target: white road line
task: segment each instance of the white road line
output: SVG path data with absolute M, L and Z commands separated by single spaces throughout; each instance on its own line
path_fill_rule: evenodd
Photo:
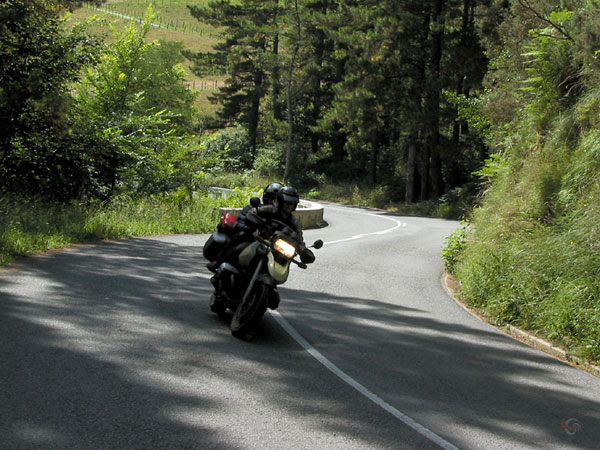
M 393 218 L 375 214 L 344 210 L 334 208 L 330 208 L 341 211 L 348 212 L 376 217 L 392 221 L 397 224 L 393 227 L 380 231 L 356 235 L 351 237 L 337 240 L 333 241 L 328 241 L 323 244 L 328 245 L 338 243 L 350 241 L 363 238 L 367 236 L 376 235 L 381 235 L 386 234 L 395 230 L 402 227 L 406 227 L 407 223 L 397 220 Z
M 301 336 L 295 328 L 280 314 L 276 311 L 270 311 L 271 314 L 285 331 L 313 357 L 334 374 L 367 398 L 405 424 L 443 449 L 452 450 L 458 450 L 458 448 L 386 402 L 381 398 L 341 370 L 317 350 Z M 370 213 L 366 213 L 354 211 L 348 211 L 355 214 L 361 214 L 381 218 L 395 222 L 396 226 L 380 231 L 356 235 L 348 238 L 325 242 L 325 245 L 350 241 L 359 239 L 373 235 L 381 235 L 389 233 L 399 228 L 407 226 L 407 223 L 392 218 Z
M 317 350 L 301 336 L 297 330 L 280 314 L 276 311 L 269 311 L 284 330 L 313 357 L 335 375 L 377 405 L 414 430 L 440 447 L 447 450 L 459 450 L 458 448 L 386 402 L 381 398 L 341 370 Z M 392 218 L 370 213 L 353 212 L 352 213 L 372 216 L 390 220 L 397 224 L 393 227 L 380 231 L 362 234 L 339 240 L 326 242 L 325 244 L 331 244 L 350 241 L 373 235 L 382 235 L 393 231 L 401 227 L 406 227 L 407 224 Z M 210 275 L 200 274 L 204 278 L 210 278 Z
M 276 311 L 270 311 L 271 314 L 284 330 L 314 358 L 338 377 L 374 403 L 391 414 L 406 425 L 411 428 L 443 449 L 452 450 L 458 450 L 458 448 L 389 404 L 348 375 L 340 369 L 317 350 L 301 336 L 295 328 L 282 316 Z

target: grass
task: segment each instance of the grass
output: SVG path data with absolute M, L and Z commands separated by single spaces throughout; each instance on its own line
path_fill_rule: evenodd
M 534 152 L 529 152 L 514 165 L 508 158 L 501 162 L 506 168 L 495 178 L 480 207 L 474 211 L 469 229 L 458 232 L 450 238 L 443 255 L 448 269 L 460 280 L 461 297 L 496 323 L 509 324 L 526 329 L 565 348 L 569 354 L 600 364 L 600 225 L 600 200 L 599 163 L 600 132 L 593 129 L 580 134 L 578 141 L 568 147 L 562 136 L 562 124 L 557 122 L 549 132 L 546 143 Z
M 0 265 L 5 265 L 18 257 L 77 244 L 124 237 L 190 233 L 207 233 L 213 231 L 218 220 L 220 207 L 241 207 L 248 203 L 253 192 L 238 190 L 237 194 L 227 199 L 212 198 L 203 194 L 190 199 L 167 195 L 136 199 L 126 196 L 118 197 L 107 204 L 74 202 L 67 205 L 51 204 L 39 199 L 25 199 L 15 196 L 6 195 L 0 198 Z

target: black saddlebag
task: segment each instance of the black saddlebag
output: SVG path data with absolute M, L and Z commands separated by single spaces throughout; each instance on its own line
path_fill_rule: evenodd
M 217 231 L 210 236 L 204 245 L 203 250 L 203 255 L 208 261 L 212 261 L 216 260 L 219 254 L 226 246 L 230 240 L 230 237 L 223 233 Z

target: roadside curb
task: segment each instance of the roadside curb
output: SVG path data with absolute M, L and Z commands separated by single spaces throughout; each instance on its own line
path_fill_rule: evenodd
M 448 296 L 452 298 L 458 305 L 470 314 L 501 332 L 531 347 L 550 355 L 571 366 L 584 371 L 593 376 L 600 378 L 600 367 L 592 364 L 568 353 L 564 348 L 558 347 L 550 342 L 527 331 L 513 326 L 509 324 L 495 325 L 487 318 L 476 310 L 472 309 L 455 295 L 458 290 L 457 282 L 452 275 L 444 271 L 441 278 L 441 283 Z

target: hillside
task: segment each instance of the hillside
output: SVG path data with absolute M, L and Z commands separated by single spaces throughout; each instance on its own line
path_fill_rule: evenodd
M 507 15 L 502 26 L 504 37 L 492 65 L 496 70 L 488 74 L 488 93 L 483 99 L 490 122 L 488 141 L 496 151 L 480 174 L 487 179 L 488 187 L 478 208 L 473 211 L 469 226 L 451 238 L 449 267 L 459 280 L 463 299 L 498 323 L 507 323 L 528 329 L 563 346 L 572 354 L 598 362 L 600 357 L 600 81 L 597 57 L 600 41 L 598 30 L 598 5 L 588 2 L 569 10 L 549 12 L 542 21 L 525 8 L 513 8 L 512 17 Z
M 218 39 L 218 30 L 208 24 L 204 24 L 192 18 L 186 5 L 190 2 L 179 0 L 160 0 L 152 2 L 137 0 L 110 0 L 99 7 L 84 2 L 82 7 L 77 9 L 72 14 L 70 22 L 81 22 L 92 16 L 96 16 L 101 20 L 91 28 L 95 34 L 101 36 L 107 42 L 113 42 L 111 25 L 118 30 L 122 30 L 130 23 L 131 19 L 142 20 L 149 5 L 153 3 L 157 18 L 147 35 L 147 41 L 163 40 L 169 42 L 180 42 L 185 50 L 194 52 L 205 51 L 211 51 Z M 189 87 L 198 93 L 196 105 L 201 115 L 214 115 L 217 106 L 209 101 L 208 97 L 216 92 L 218 88 L 224 86 L 226 75 L 214 75 L 203 77 L 196 76 L 190 69 L 191 64 L 189 60 L 184 60 L 183 65 Z M 194 1 L 195 5 L 205 5 L 209 0 Z

